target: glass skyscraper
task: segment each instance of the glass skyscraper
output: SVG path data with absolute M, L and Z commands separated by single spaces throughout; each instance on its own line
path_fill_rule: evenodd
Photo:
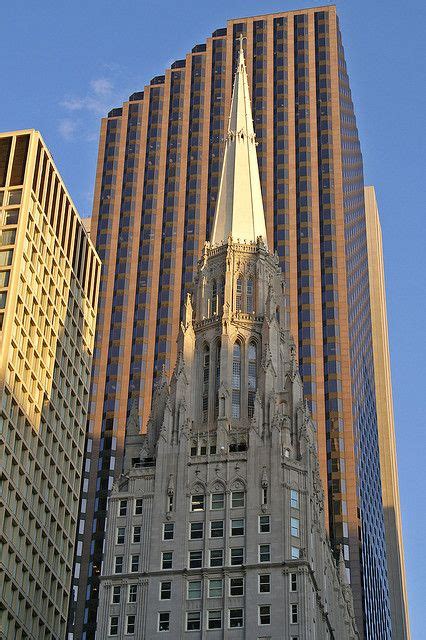
M 243 35 L 256 136 L 260 175 L 269 242 L 278 254 L 289 294 L 291 331 L 295 338 L 304 385 L 318 428 L 320 468 L 326 495 L 325 508 L 331 542 L 342 551 L 353 592 L 359 632 L 367 638 L 392 638 L 376 410 L 365 220 L 362 159 L 338 19 L 334 5 L 232 20 L 159 76 L 102 120 L 91 235 L 103 263 L 98 323 L 86 451 L 86 490 L 82 500 L 79 553 L 76 559 L 76 600 L 70 612 L 70 631 L 77 638 L 94 638 L 108 491 L 122 471 L 125 425 L 132 406 L 137 405 L 142 429 L 146 429 L 155 379 L 174 365 L 178 332 L 184 297 L 211 229 L 216 202 L 239 35 Z

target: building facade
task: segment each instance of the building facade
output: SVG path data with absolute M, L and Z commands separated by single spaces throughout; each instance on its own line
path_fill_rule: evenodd
M 67 614 L 72 586 L 72 573 L 77 527 L 95 326 L 101 262 L 86 233 L 47 148 L 38 132 L 29 130 L 0 134 L 0 367 L 2 491 L 1 522 L 2 538 L 1 607 L 1 638 L 13 640 L 26 638 L 57 639 L 65 637 Z
M 391 618 L 378 441 L 364 203 L 362 160 L 336 8 L 328 6 L 232 20 L 168 69 L 102 120 L 91 234 L 103 262 L 94 380 L 88 438 L 85 509 L 82 515 L 81 555 L 77 558 L 78 596 L 70 616 L 70 630 L 77 638 L 94 639 L 108 492 L 122 471 L 127 418 L 136 398 L 143 431 L 150 415 L 153 386 L 164 365 L 169 370 L 176 358 L 176 341 L 187 289 L 191 285 L 204 241 L 211 236 L 238 47 L 236 38 L 242 33 L 258 144 L 258 159 L 269 246 L 277 252 L 288 289 L 291 331 L 294 338 L 305 390 L 316 423 L 320 472 L 325 493 L 325 520 L 333 546 L 341 546 L 353 594 L 359 633 L 369 638 L 391 638 Z
M 107 533 L 102 572 L 96 637 L 151 639 L 169 632 L 174 638 L 219 638 L 320 639 L 353 640 L 358 639 L 351 595 L 342 554 L 338 568 L 325 530 L 324 499 L 319 471 L 315 428 L 303 394 L 303 385 L 296 362 L 295 344 L 289 333 L 286 294 L 278 258 L 268 251 L 252 120 L 243 52 L 241 47 L 236 76 L 219 193 L 213 231 L 199 263 L 192 296 L 188 294 L 178 341 L 178 355 L 170 385 L 164 372 L 157 388 L 146 435 L 141 435 L 138 411 L 135 404 L 128 421 L 123 476 L 114 484 L 108 503 Z
M 370 292 L 375 381 L 380 457 L 382 491 L 386 540 L 388 555 L 388 574 L 391 587 L 390 592 L 393 637 L 403 640 L 410 639 L 410 632 L 401 518 L 393 406 L 387 316 L 382 236 L 380 220 L 374 187 L 368 185 L 365 189 L 365 203 Z

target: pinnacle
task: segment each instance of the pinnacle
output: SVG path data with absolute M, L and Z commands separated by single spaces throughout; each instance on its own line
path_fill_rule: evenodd
M 243 38 L 239 37 L 240 46 L 238 62 L 234 82 L 226 143 L 220 184 L 211 240 L 212 245 L 227 243 L 230 235 L 234 241 L 257 243 L 260 236 L 267 245 L 266 227 L 257 157 L 255 137 L 247 75 L 242 44 Z

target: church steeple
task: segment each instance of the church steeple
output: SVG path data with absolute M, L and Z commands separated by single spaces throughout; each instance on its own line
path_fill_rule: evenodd
M 211 239 L 213 245 L 221 244 L 227 241 L 230 235 L 234 241 L 247 242 L 255 242 L 260 235 L 267 246 L 266 228 L 256 150 L 256 146 L 247 76 L 242 43 L 244 38 L 240 36 L 239 58 L 234 81 L 230 115 L 219 190 Z

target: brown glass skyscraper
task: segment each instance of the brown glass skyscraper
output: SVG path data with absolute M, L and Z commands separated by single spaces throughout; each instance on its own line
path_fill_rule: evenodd
M 131 408 L 137 401 L 142 429 L 149 416 L 153 385 L 163 366 L 169 371 L 176 358 L 176 340 L 184 298 L 213 222 L 237 50 L 237 36 L 243 33 L 253 111 L 269 245 L 277 251 L 289 290 L 291 330 L 296 340 L 305 388 L 317 423 L 320 460 L 331 541 L 342 549 L 354 594 L 358 625 L 367 639 L 392 638 L 375 399 L 364 204 L 362 159 L 335 6 L 231 20 L 158 77 L 102 121 L 91 234 L 103 263 L 99 318 L 87 446 L 86 483 L 81 512 L 81 552 L 76 559 L 76 574 L 79 578 L 76 608 L 69 619 L 76 638 L 94 638 L 98 591 L 108 490 L 122 469 L 125 424 Z

